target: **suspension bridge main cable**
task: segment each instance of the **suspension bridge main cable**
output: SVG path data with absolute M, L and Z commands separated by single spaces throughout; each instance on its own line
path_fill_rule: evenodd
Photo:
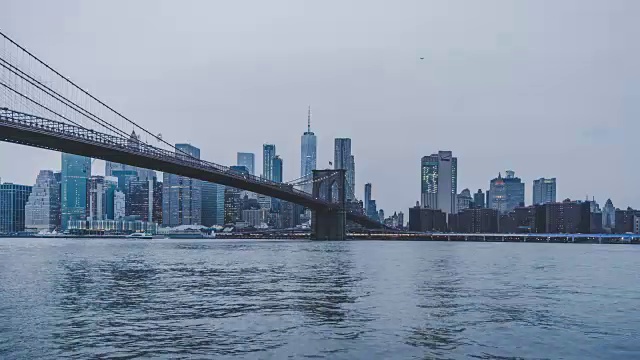
M 83 126 L 54 111 L 48 107 L 36 101 L 12 88 L 3 82 L 0 82 L 0 85 L 4 86 L 4 87 L 18 95 L 50 112 L 51 113 L 63 119 L 68 121 L 73 124 L 83 129 L 88 131 L 91 130 Z
M 9 37 L 0 29 L 0 35 L 41 64 L 77 89 L 115 114 L 128 122 L 134 126 L 140 129 L 157 140 L 186 155 L 192 158 L 197 159 L 197 158 L 164 140 L 160 137 L 152 133 L 145 128 L 139 125 L 106 104 L 82 88 L 50 66 L 42 60 L 33 54 Z
M 121 135 L 125 138 L 129 135 L 127 133 L 106 121 L 100 118 L 96 115 L 81 107 L 70 100 L 24 72 L 18 68 L 12 65 L 0 57 L 0 65 L 19 77 L 50 96 L 63 103 L 75 111 L 95 122 L 100 122 L 105 127 Z M 56 113 L 59 116 L 68 121 L 72 121 L 71 120 Z M 26 98 L 25 94 L 20 96 L 22 96 Z M 54 113 L 50 109 L 46 109 Z M 91 119 L 92 116 L 96 119 Z M 45 106 L 38 104 L 43 107 Z

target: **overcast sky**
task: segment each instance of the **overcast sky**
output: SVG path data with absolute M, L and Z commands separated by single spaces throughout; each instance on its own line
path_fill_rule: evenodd
M 595 196 L 601 207 L 609 196 L 617 207 L 640 207 L 640 168 L 638 164 L 640 124 L 640 50 L 638 45 L 640 0 L 394 1 L 101 1 L 58 1 L 4 0 L 0 12 L 0 29 L 113 107 L 172 142 L 189 142 L 201 148 L 201 158 L 233 166 L 238 151 L 256 153 L 257 172 L 262 172 L 261 144 L 274 142 L 284 161 L 285 179 L 297 178 L 300 171 L 300 137 L 306 128 L 306 108 L 312 105 L 312 129 L 318 137 L 318 167 L 325 168 L 332 159 L 334 137 L 351 137 L 356 163 L 357 196 L 362 197 L 364 182 L 373 182 L 373 196 L 385 211 L 405 211 L 420 198 L 420 157 L 442 150 L 451 150 L 458 159 L 458 189 L 487 189 L 490 179 L 510 168 L 526 182 L 526 202 L 531 203 L 531 182 L 538 177 L 558 177 L 558 199 Z M 32 184 L 40 168 L 60 169 L 60 155 L 52 152 L 0 142 L 0 175 L 3 181 Z M 93 173 L 104 173 L 103 163 L 96 161 Z

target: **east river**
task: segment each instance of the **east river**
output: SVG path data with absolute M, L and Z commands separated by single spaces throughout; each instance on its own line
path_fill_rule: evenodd
M 235 358 L 276 359 L 309 357 L 334 359 L 449 358 L 507 359 L 511 358 L 594 359 L 640 359 L 640 246 L 555 244 L 362 241 L 335 242 L 216 240 L 41 239 L 0 239 L 0 359 L 102 358 Z

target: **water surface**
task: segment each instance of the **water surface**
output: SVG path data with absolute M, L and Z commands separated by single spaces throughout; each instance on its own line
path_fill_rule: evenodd
M 501 359 L 505 358 L 640 359 L 640 247 L 615 245 L 410 242 L 315 242 L 200 240 L 162 240 L 0 239 L 0 358 L 126 358 L 137 357 L 170 358 L 327 358 L 331 359 L 448 358 Z

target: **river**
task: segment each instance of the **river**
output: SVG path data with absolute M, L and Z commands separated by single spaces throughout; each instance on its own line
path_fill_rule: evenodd
M 391 358 L 482 359 L 532 358 L 595 359 L 639 359 L 640 351 L 640 246 L 555 244 L 361 241 L 339 242 L 215 240 L 33 239 L 0 239 L 0 359 L 71 358 L 270 358 L 387 359 Z

